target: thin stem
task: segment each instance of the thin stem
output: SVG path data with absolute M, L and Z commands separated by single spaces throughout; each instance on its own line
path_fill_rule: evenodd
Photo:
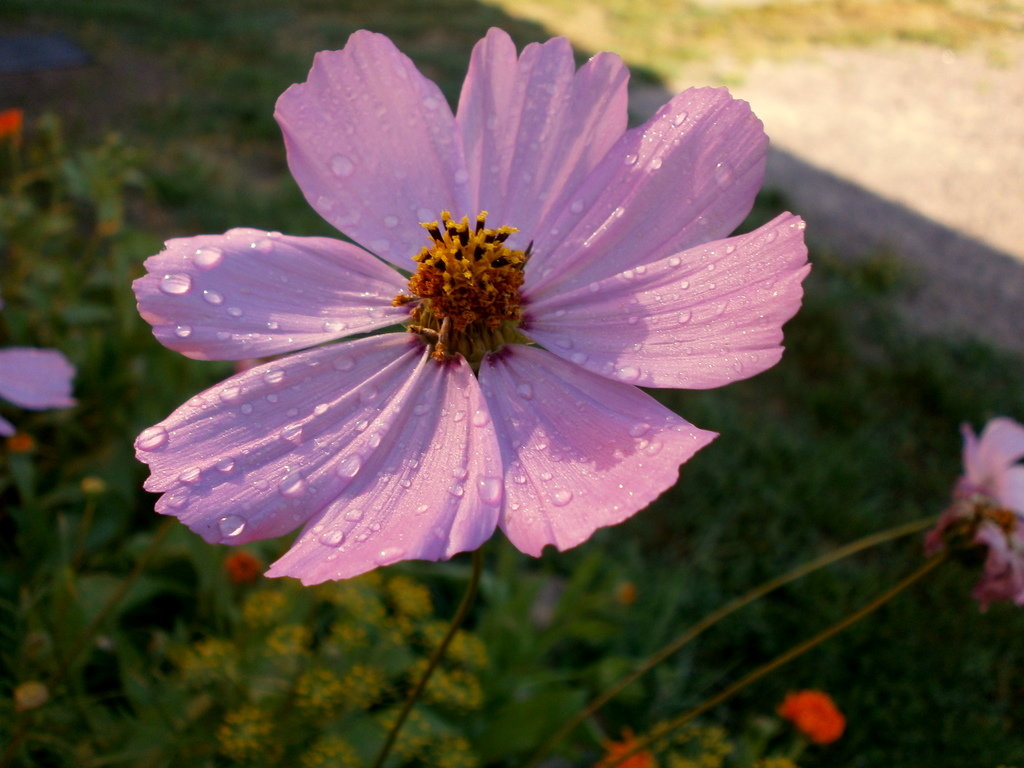
M 784 574 L 767 581 L 736 598 L 699 621 L 605 690 L 549 737 L 534 754 L 524 768 L 534 768 L 551 749 L 584 721 L 637 679 L 686 645 L 712 626 L 746 605 L 812 572 L 866 549 L 925 529 L 934 524 L 935 516 L 930 517 L 873 534 L 853 542 L 808 562 Z
M 628 758 L 726 700 L 744 688 L 847 628 L 876 610 L 923 577 L 947 559 L 944 552 L 928 560 L 916 570 L 896 584 L 860 608 L 816 635 L 796 645 L 765 664 L 755 669 L 728 687 L 644 737 L 637 740 L 630 749 L 617 756 L 615 762 L 609 763 L 608 768 L 615 768 Z
M 396 741 L 403 724 L 425 688 L 427 683 L 433 672 L 440 662 L 446 650 L 466 616 L 475 598 L 482 569 L 482 549 L 477 549 L 472 556 L 472 571 L 466 590 L 444 637 L 431 656 L 423 673 L 415 686 L 410 692 L 374 763 L 372 768 L 382 768 Z

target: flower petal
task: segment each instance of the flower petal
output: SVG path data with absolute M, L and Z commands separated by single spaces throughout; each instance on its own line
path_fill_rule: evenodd
M 729 234 L 748 214 L 764 175 L 767 141 L 762 125 L 744 101 L 733 99 L 726 89 L 690 89 L 673 98 L 646 123 L 626 133 L 579 188 L 577 199 L 538 231 L 525 290 L 537 299 L 552 292 L 563 292 Z
M 968 466 L 969 471 L 975 471 L 982 476 L 993 476 L 999 474 L 1006 468 L 1024 458 L 1024 426 L 1009 418 L 999 417 L 991 420 L 987 423 L 978 440 L 972 459 L 973 466 Z
M 133 283 L 140 313 L 153 326 L 155 335 L 162 344 L 193 358 L 231 360 L 269 356 L 396 324 L 408 316 L 408 308 L 391 306 L 393 298 L 405 289 L 405 279 L 396 271 L 356 246 L 340 240 L 317 237 L 297 237 L 239 228 L 223 234 L 174 239 L 165 243 L 165 250 L 145 261 L 148 274 Z
M 520 551 L 536 556 L 549 543 L 563 550 L 585 541 L 597 528 L 621 522 L 646 506 L 677 480 L 679 466 L 717 435 L 692 426 L 640 390 L 604 379 L 534 347 L 510 346 L 483 361 L 479 379 L 497 429 L 505 471 L 505 502 L 500 526 Z
M 514 43 L 504 31 L 492 28 L 474 49 L 461 94 L 457 116 L 467 159 L 474 209 L 487 210 L 493 226 L 508 225 L 521 229 L 509 242 L 525 248 L 540 222 L 551 212 L 570 206 L 575 189 L 626 130 L 628 71 L 617 55 L 604 53 L 594 57 L 576 72 L 572 49 L 566 38 L 555 38 L 544 44 L 529 44 L 518 59 Z
M 775 364 L 781 356 L 782 325 L 798 310 L 802 295 L 801 282 L 809 271 L 801 219 L 785 213 L 754 232 L 696 247 L 645 266 L 641 265 L 567 293 L 551 295 L 529 305 L 523 327 L 528 336 L 556 354 L 603 376 L 642 386 L 695 388 L 714 387 L 759 373 Z
M 412 257 L 430 242 L 419 222 L 436 220 L 442 210 L 450 210 L 458 216 L 476 214 L 468 209 L 467 175 L 452 112 L 437 86 L 422 76 L 411 61 L 385 36 L 360 30 L 352 34 L 343 50 L 318 52 L 306 82 L 291 86 L 277 101 L 275 116 L 283 131 L 289 166 L 306 199 L 326 220 L 382 258 L 408 269 Z
M 155 506 L 158 513 L 174 515 L 210 542 L 241 543 L 280 535 L 299 526 L 336 499 L 356 475 L 364 453 L 368 454 L 385 438 L 386 426 L 381 410 L 412 378 L 424 354 L 422 346 L 410 333 L 380 335 L 313 349 L 247 370 L 192 398 L 160 423 L 143 431 L 135 441 L 137 459 L 149 465 L 151 473 L 144 486 L 147 490 L 164 493 Z M 338 464 L 348 460 L 346 472 L 337 471 Z
M 306 584 L 348 577 L 403 559 L 440 560 L 478 547 L 495 532 L 502 499 L 500 451 L 484 398 L 468 364 L 460 358 L 442 366 L 426 358 L 415 380 L 382 411 L 378 421 L 390 421 L 390 427 L 377 452 L 342 495 L 311 522 L 284 556 L 272 565 L 267 576 L 296 576 Z M 343 463 L 337 469 L 344 474 Z
M 75 401 L 71 396 L 71 387 L 75 369 L 61 352 L 50 349 L 24 348 L 0 348 L 0 397 L 26 409 L 39 410 L 74 406 Z
M 10 422 L 0 416 L 0 436 L 7 437 L 13 436 L 16 432 L 15 427 Z

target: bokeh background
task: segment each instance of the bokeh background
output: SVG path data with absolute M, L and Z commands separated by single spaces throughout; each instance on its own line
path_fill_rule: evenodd
M 302 234 L 336 234 L 307 207 L 289 175 L 272 110 L 277 94 L 305 76 L 316 50 L 341 47 L 355 28 L 383 31 L 455 100 L 473 43 L 493 24 L 507 29 L 520 45 L 565 33 L 583 59 L 598 50 L 615 50 L 632 66 L 635 121 L 687 84 L 723 84 L 750 101 L 774 140 L 768 182 L 745 229 L 789 208 L 806 217 L 814 264 L 804 308 L 786 328 L 787 353 L 776 369 L 717 391 L 655 393 L 690 421 L 722 433 L 718 441 L 683 468 L 679 483 L 649 509 L 570 552 L 531 560 L 497 539 L 486 547 L 487 573 L 467 630 L 402 740 L 393 765 L 521 766 L 543 737 L 604 686 L 711 610 L 761 581 L 859 536 L 942 511 L 960 469 L 959 424 L 1005 415 L 1024 421 L 1024 277 L 1020 207 L 1024 170 L 1024 5 L 980 0 L 887 0 L 494 2 L 391 0 L 4 0 L 0 5 L 0 106 L 24 109 L 24 130 L 0 145 L 0 344 L 56 347 L 77 365 L 76 409 L 36 414 L 0 406 L 23 434 L 0 454 L 0 766 L 365 765 L 371 757 L 417 664 L 422 664 L 467 580 L 468 562 L 398 565 L 358 582 L 311 590 L 248 577 L 238 559 L 154 514 L 131 448 L 133 437 L 193 394 L 231 373 L 230 365 L 188 361 L 159 346 L 135 311 L 129 283 L 165 238 L 244 226 Z M 787 690 L 817 687 L 830 693 L 849 719 L 838 742 L 802 753 L 800 766 L 983 768 L 1024 764 L 1024 613 L 1005 604 L 981 613 L 968 595 L 977 571 L 951 563 L 868 619 L 713 710 L 662 764 L 738 765 L 763 740 L 778 752 L 792 739 L 773 713 Z M 923 556 L 918 535 L 860 555 L 809 577 L 734 616 L 630 688 L 559 747 L 549 766 L 591 766 L 625 727 L 644 732 L 846 614 L 914 568 Z M 265 565 L 287 546 L 271 541 L 246 550 Z M 46 685 L 45 702 L 25 702 L 27 682 Z

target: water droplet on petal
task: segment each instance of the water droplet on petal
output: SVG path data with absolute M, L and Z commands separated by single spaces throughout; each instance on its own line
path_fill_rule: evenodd
M 631 426 L 628 431 L 632 437 L 640 437 L 645 434 L 650 430 L 650 424 L 643 422 L 638 422 Z
M 378 389 L 372 384 L 367 384 L 359 390 L 359 394 L 360 400 L 364 403 L 369 403 L 378 397 Z
M 280 369 L 274 369 L 266 372 L 264 375 L 264 381 L 268 384 L 279 384 L 285 377 L 285 372 Z
M 251 414 L 254 409 L 253 403 L 244 403 L 240 408 L 240 410 L 243 415 L 247 415 Z
M 228 537 L 234 537 L 239 535 L 244 531 L 246 523 L 242 517 L 233 514 L 220 517 L 217 521 L 218 527 L 222 535 Z
M 734 180 L 734 173 L 731 166 L 727 163 L 721 162 L 716 165 L 714 173 L 716 182 L 720 187 L 726 187 Z
M 624 158 L 624 164 L 628 166 L 632 166 L 636 164 L 638 158 L 636 154 L 627 154 Z
M 679 257 L 673 256 L 668 259 L 668 265 L 672 267 L 677 267 L 680 265 L 681 261 Z
M 337 358 L 333 364 L 333 366 L 336 370 L 343 371 L 351 370 L 355 365 L 355 361 L 352 357 L 346 356 L 342 356 Z
M 227 458 L 222 459 L 216 463 L 215 468 L 222 473 L 229 473 L 235 468 L 235 460 L 227 456 Z
M 616 376 L 620 381 L 629 382 L 633 382 L 640 378 L 641 373 L 640 369 L 635 366 L 627 365 L 618 369 Z
M 223 296 L 218 292 L 210 290 L 204 290 L 202 295 L 204 300 L 211 305 L 220 305 L 223 301 Z
M 363 510 L 357 508 L 355 509 L 351 509 L 347 511 L 344 516 L 344 520 L 351 522 L 357 522 L 361 521 L 364 515 Z
M 581 200 L 574 200 L 570 205 L 570 211 L 573 213 L 578 213 L 582 212 L 585 203 Z
M 221 262 L 223 257 L 223 253 L 220 248 L 212 247 L 204 247 L 196 250 L 193 255 L 193 263 L 198 267 L 205 270 L 211 269 Z
M 496 506 L 501 502 L 503 489 L 501 479 L 497 477 L 484 477 L 478 480 L 478 487 L 481 500 L 487 505 Z
M 297 497 L 302 496 L 305 492 L 307 487 L 306 480 L 300 472 L 295 471 L 286 475 L 279 484 L 278 489 L 281 495 L 288 497 Z
M 138 437 L 136 443 L 136 447 L 144 451 L 153 451 L 162 447 L 166 444 L 168 437 L 168 432 L 166 428 L 160 425 L 145 429 Z
M 490 422 L 490 418 L 488 412 L 482 409 L 478 409 L 473 412 L 472 422 L 474 426 L 480 427 L 484 427 Z
M 523 399 L 530 400 L 534 397 L 534 392 L 531 384 L 527 382 L 521 382 L 516 387 L 516 391 Z
M 324 545 L 330 547 L 339 547 L 344 540 L 345 536 L 343 531 L 339 529 L 335 529 L 322 533 L 319 537 L 319 542 Z
M 249 245 L 250 247 L 260 253 L 267 254 L 273 251 L 274 245 L 272 241 L 266 238 L 255 241 Z
M 460 479 L 464 479 L 468 474 L 468 467 L 464 465 L 460 465 L 452 470 L 452 474 L 455 478 Z
M 192 467 L 186 469 L 180 473 L 177 479 L 182 482 L 192 484 L 199 481 L 201 474 L 201 469 L 197 467 Z
M 192 280 L 190 276 L 186 274 L 165 274 L 161 280 L 160 285 L 161 291 L 169 295 L 182 295 L 188 293 L 192 286 Z
M 375 562 L 380 566 L 385 566 L 396 562 L 404 557 L 405 553 L 404 549 L 396 547 L 390 547 L 380 550 L 375 558 Z
M 357 453 L 344 458 L 339 463 L 336 472 L 339 476 L 346 478 L 352 478 L 356 476 L 361 468 L 362 464 L 362 459 Z
M 177 337 L 181 338 L 185 338 L 189 337 L 192 333 L 192 328 L 187 325 L 177 325 L 174 332 Z
M 331 170 L 336 175 L 343 178 L 350 176 L 353 172 L 355 167 L 353 162 L 346 156 L 338 154 L 333 156 L 330 161 Z
M 462 497 L 464 494 L 464 488 L 461 483 L 457 483 L 449 488 L 449 493 L 456 497 Z
M 686 120 L 689 114 L 685 111 L 681 111 L 674 116 L 672 120 L 673 126 L 678 127 L 682 125 Z
M 232 385 L 221 390 L 220 395 L 221 400 L 227 403 L 237 403 L 241 396 L 241 387 Z
M 685 324 L 689 322 L 692 317 L 692 311 L 688 310 L 684 310 L 678 314 L 678 322 L 681 324 Z
M 565 489 L 559 489 L 552 493 L 551 500 L 555 506 L 566 506 L 572 499 L 574 494 L 570 491 Z

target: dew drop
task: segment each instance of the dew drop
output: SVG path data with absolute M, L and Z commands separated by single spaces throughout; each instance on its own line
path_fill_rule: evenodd
M 650 424 L 643 422 L 638 422 L 629 427 L 628 433 L 633 437 L 640 437 L 645 434 L 650 430 Z
M 636 164 L 638 157 L 636 154 L 630 154 L 625 155 L 624 160 L 624 164 L 628 166 L 632 166 Z
M 223 253 L 220 248 L 212 247 L 204 247 L 196 250 L 193 255 L 193 263 L 198 267 L 205 270 L 211 269 L 220 263 L 223 257 Z
M 344 458 L 339 463 L 336 472 L 339 476 L 346 478 L 352 478 L 356 476 L 360 470 L 362 465 L 362 459 L 357 453 Z
M 531 384 L 527 382 L 521 382 L 516 386 L 516 390 L 520 397 L 527 400 L 531 400 L 534 396 L 534 392 Z
M 483 427 L 490 423 L 490 418 L 488 412 L 482 409 L 478 409 L 473 412 L 472 422 L 475 427 Z
M 433 96 L 426 96 L 422 101 L 423 106 L 428 110 L 434 110 L 438 108 L 439 104 L 438 99 Z
M 319 537 L 319 542 L 324 545 L 330 547 L 337 547 L 341 545 L 344 540 L 345 536 L 344 532 L 340 528 L 322 533 Z
M 243 312 L 242 308 L 236 307 L 229 307 L 226 311 L 229 316 L 237 318 L 242 316 Z
M 668 259 L 668 265 L 671 267 L 678 267 L 682 261 L 677 257 L 673 256 Z
M 468 180 L 469 176 L 466 170 L 459 168 L 454 174 L 454 181 L 458 184 L 465 184 Z
M 375 558 L 375 562 L 380 566 L 385 566 L 396 562 L 404 557 L 405 553 L 404 549 L 396 547 L 390 547 L 379 550 Z
M 351 370 L 355 365 L 355 361 L 352 357 L 346 356 L 339 356 L 332 365 L 336 370 L 343 371 Z
M 162 447 L 166 444 L 168 437 L 168 432 L 165 427 L 158 425 L 146 429 L 138 436 L 136 443 L 136 447 L 144 451 L 153 451 Z
M 180 473 L 177 479 L 182 482 L 192 484 L 199 481 L 201 474 L 201 469 L 197 467 L 192 467 L 186 469 Z
M 362 520 L 364 515 L 363 510 L 357 508 L 355 509 L 351 509 L 347 511 L 344 516 L 344 520 L 351 522 L 358 522 Z
M 497 506 L 500 502 L 502 498 L 502 486 L 501 479 L 497 477 L 484 477 L 478 480 L 478 488 L 481 501 L 492 506 Z
M 545 482 L 547 482 L 551 480 L 553 476 L 550 472 L 544 472 L 540 473 L 540 479 Z
M 277 331 L 279 328 L 279 322 L 271 320 L 266 322 L 266 328 L 271 331 Z
M 421 504 L 416 508 L 415 512 L 417 515 L 421 515 L 425 513 L 429 510 L 429 505 L 425 504 Z
M 692 316 L 692 310 L 685 310 L 680 312 L 678 316 L 678 322 L 681 324 L 686 324 L 691 320 Z
M 274 248 L 274 245 L 272 241 L 264 238 L 251 243 L 250 247 L 260 253 L 267 254 L 272 252 Z
M 220 533 L 224 536 L 229 537 L 234 537 L 239 535 L 244 531 L 246 523 L 244 519 L 237 515 L 227 515 L 218 518 L 217 522 Z
M 343 177 L 349 177 L 354 171 L 354 163 L 346 156 L 338 154 L 333 156 L 330 161 L 331 170 L 336 176 Z
M 192 328 L 187 325 L 178 325 L 175 329 L 175 335 L 181 338 L 188 338 L 192 333 Z
M 565 489 L 561 489 L 554 492 L 551 497 L 551 500 L 554 505 L 559 507 L 567 505 L 573 498 L 573 493 L 570 491 Z
M 250 403 L 244 403 L 240 408 L 241 413 L 244 415 L 248 415 L 252 413 L 255 407 Z
M 345 329 L 347 324 L 338 320 L 327 320 L 323 322 L 322 327 L 323 331 L 330 333 L 335 333 Z
M 279 484 L 278 489 L 281 495 L 292 498 L 301 496 L 305 493 L 307 486 L 306 481 L 300 472 L 295 471 L 286 475 Z
M 208 303 L 215 306 L 220 305 L 223 301 L 223 296 L 218 292 L 211 290 L 204 290 L 202 295 L 204 300 Z
M 732 167 L 727 163 L 721 162 L 716 165 L 714 173 L 716 183 L 721 187 L 726 187 L 734 180 L 734 173 Z
M 461 498 L 464 494 L 464 488 L 461 483 L 457 483 L 449 488 L 448 492 L 453 496 Z
M 651 161 L 649 165 L 650 169 L 654 170 L 658 170 L 662 167 L 663 161 L 660 156 L 655 156 Z
M 238 401 L 241 396 L 241 387 L 237 386 L 229 386 L 220 391 L 219 395 L 221 400 L 228 403 L 233 403 Z
M 264 375 L 264 381 L 268 384 L 279 384 L 285 377 L 285 372 L 280 369 L 274 369 L 266 372 Z
M 690 285 L 689 281 L 684 280 L 679 283 L 679 285 L 680 289 L 685 290 L 687 290 L 690 286 Z
M 235 468 L 235 460 L 229 457 L 220 460 L 216 463 L 215 468 L 222 473 L 229 473 Z
M 730 244 L 725 247 L 725 253 L 728 254 L 732 254 L 736 250 L 735 246 Z
M 464 479 L 468 474 L 468 467 L 464 465 L 461 465 L 452 470 L 452 474 L 455 478 L 460 479 Z
M 672 120 L 673 126 L 678 127 L 682 125 L 686 120 L 689 114 L 685 111 L 681 111 L 674 116 Z
M 378 395 L 378 390 L 374 385 L 369 384 L 359 389 L 359 394 L 360 400 L 364 403 L 369 403 L 376 399 Z
M 169 295 L 182 295 L 188 293 L 192 286 L 192 279 L 188 274 L 165 274 L 161 280 L 160 285 L 161 291 Z
M 413 407 L 413 414 L 416 416 L 422 416 L 426 414 L 430 409 L 430 405 L 426 403 L 419 403 Z
M 570 205 L 570 211 L 577 214 L 582 212 L 584 207 L 584 202 L 581 200 L 574 200 Z
M 367 444 L 370 449 L 376 449 L 380 445 L 382 440 L 382 436 L 380 432 L 374 432 L 370 434 L 367 440 Z
M 286 441 L 296 443 L 301 442 L 303 429 L 302 424 L 296 423 L 294 424 L 286 425 L 281 431 L 280 438 Z
M 627 365 L 618 369 L 616 376 L 620 381 L 629 382 L 633 382 L 640 378 L 641 373 L 640 369 L 635 366 Z

